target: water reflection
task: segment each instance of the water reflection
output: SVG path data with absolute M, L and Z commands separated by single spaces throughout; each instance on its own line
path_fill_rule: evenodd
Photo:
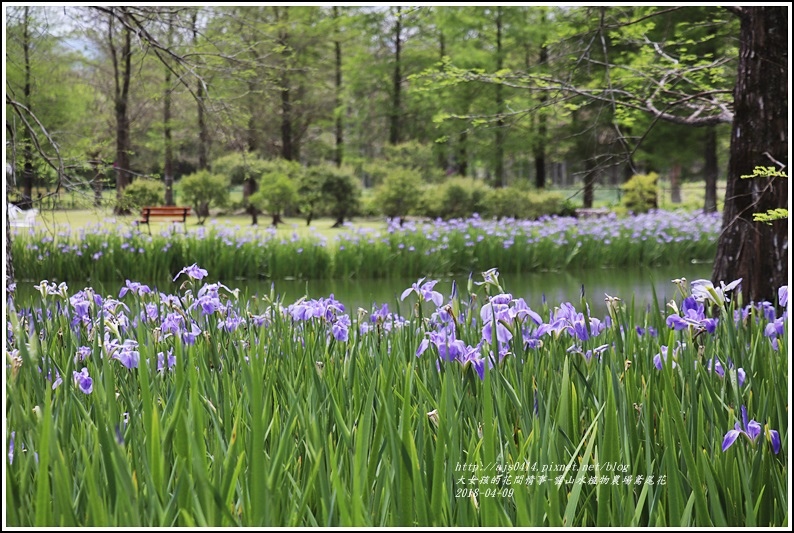
M 652 303 L 654 288 L 661 307 L 676 295 L 676 287 L 670 280 L 682 277 L 691 280 L 711 277 L 711 266 L 704 264 L 691 264 L 674 267 L 625 269 L 594 269 L 581 271 L 547 272 L 516 274 L 500 274 L 501 285 L 515 297 L 523 297 L 531 307 L 540 308 L 545 298 L 551 308 L 565 301 L 571 301 L 579 308 L 583 290 L 593 314 L 599 316 L 606 315 L 605 294 L 618 297 L 628 304 L 634 298 L 635 310 L 639 312 Z M 399 301 L 400 294 L 417 279 L 390 279 L 386 280 L 332 280 L 255 282 L 221 280 L 230 288 L 240 288 L 242 294 L 262 296 L 270 294 L 271 289 L 288 304 L 305 295 L 311 298 L 327 297 L 331 294 L 345 305 L 347 312 L 353 312 L 360 307 L 370 311 L 373 304 L 388 303 L 392 310 L 406 314 L 415 300 L 414 295 L 404 302 Z M 124 281 L 95 283 L 67 282 L 71 295 L 90 284 L 101 294 L 117 297 Z M 26 300 L 38 294 L 31 283 L 19 283 L 16 295 L 18 305 L 23 305 Z M 147 283 L 168 294 L 177 291 L 182 280 L 176 283 L 169 281 Z M 434 288 L 448 298 L 451 291 L 453 278 L 442 278 Z M 455 277 L 459 287 L 465 291 L 467 276 Z M 478 272 L 472 279 L 479 282 L 482 278 Z

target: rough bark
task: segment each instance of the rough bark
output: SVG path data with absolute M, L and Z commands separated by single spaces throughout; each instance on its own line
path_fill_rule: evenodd
M 788 283 L 788 244 L 787 221 L 778 221 L 769 225 L 753 221 L 753 213 L 787 206 L 787 181 L 780 178 L 763 178 L 741 179 L 742 175 L 751 175 L 755 166 L 788 166 L 788 26 L 787 7 L 733 7 L 741 22 L 738 70 L 734 94 L 734 115 L 723 221 L 712 277 L 714 283 L 742 278 L 743 301 L 775 301 L 779 287 Z
M 705 129 L 704 152 L 704 168 L 705 190 L 704 213 L 717 212 L 717 190 L 718 168 L 717 143 L 716 127 L 710 126 Z

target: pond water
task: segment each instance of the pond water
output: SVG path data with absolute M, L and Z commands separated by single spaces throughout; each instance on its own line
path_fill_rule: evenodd
M 605 293 L 620 298 L 629 304 L 634 297 L 635 310 L 639 312 L 652 303 L 654 288 L 661 307 L 676 295 L 676 287 L 670 280 L 683 277 L 690 281 L 711 276 L 711 264 L 688 264 L 673 267 L 602 269 L 594 269 L 582 271 L 546 272 L 515 274 L 500 274 L 500 281 L 504 289 L 517 298 L 522 296 L 530 307 L 538 309 L 542 306 L 544 296 L 550 308 L 569 300 L 579 309 L 582 290 L 594 316 L 606 315 Z M 286 305 L 305 295 L 311 298 L 327 297 L 331 294 L 345 305 L 346 311 L 352 314 L 360 307 L 370 311 L 373 303 L 388 303 L 391 310 L 396 311 L 401 293 L 417 279 L 384 279 L 378 280 L 351 280 L 273 281 L 272 288 L 275 294 L 282 296 Z M 230 289 L 240 288 L 244 295 L 265 295 L 271 292 L 271 282 L 257 282 L 220 280 Z M 99 294 L 117 297 L 124 282 L 95 283 L 77 282 L 67 283 L 71 295 L 90 284 Z M 17 284 L 16 294 L 17 306 L 22 306 L 38 293 L 32 286 L 38 283 L 26 282 Z M 146 283 L 151 287 L 167 293 L 175 293 L 184 278 L 180 278 L 177 282 L 167 281 Z M 453 278 L 442 278 L 434 288 L 447 298 L 450 294 Z M 415 300 L 415 296 L 400 303 L 399 310 L 405 315 Z M 465 294 L 467 276 L 454 277 Z M 482 277 L 478 273 L 473 276 L 473 281 L 481 281 Z

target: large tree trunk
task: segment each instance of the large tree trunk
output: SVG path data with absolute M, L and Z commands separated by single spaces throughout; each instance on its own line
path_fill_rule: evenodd
M 115 96 L 114 107 L 116 122 L 116 184 L 117 202 L 114 210 L 114 214 L 128 214 L 129 210 L 123 203 L 123 191 L 130 182 L 130 127 L 128 113 L 129 88 L 131 75 L 131 32 L 126 25 L 123 30 L 123 43 L 120 56 L 117 56 L 114 43 L 113 28 L 113 20 L 111 16 L 108 29 L 108 35 L 114 69 L 115 85 Z M 125 8 L 121 7 L 122 12 L 126 18 Z M 119 61 L 123 61 L 123 66 L 119 67 Z
M 537 137 L 534 144 L 535 174 L 535 186 L 539 189 L 544 189 L 546 182 L 546 151 L 545 151 L 547 139 L 547 116 L 542 110 L 538 116 L 538 122 Z M 539 56 L 539 67 L 544 68 L 548 60 L 548 49 L 545 45 L 541 45 Z M 541 109 L 545 108 L 547 98 L 547 94 L 544 90 L 539 97 L 539 105 Z M 545 26 L 546 19 L 544 15 L 540 22 Z M 529 62 L 527 59 L 527 71 L 530 67 Z
M 741 20 L 739 59 L 736 85 L 734 89 L 734 115 L 723 221 L 712 277 L 714 283 L 742 278 L 742 294 L 745 302 L 766 300 L 775 301 L 778 287 L 788 284 L 788 238 L 786 221 L 778 221 L 769 225 L 753 221 L 753 213 L 787 206 L 787 181 L 779 178 L 763 178 L 741 179 L 742 175 L 751 175 L 755 166 L 788 166 L 788 76 L 786 71 L 788 63 L 788 40 L 787 7 L 747 7 L 735 8 Z
M 209 168 L 208 158 L 209 142 L 209 134 L 204 117 L 204 97 L 205 97 L 203 80 L 199 78 L 197 82 L 196 98 L 197 102 L 197 117 L 199 133 L 198 158 L 198 169 L 203 170 Z M 197 16 L 198 10 L 194 10 L 192 14 L 193 47 L 197 47 L 198 43 L 198 39 Z
M 295 154 L 293 150 L 292 113 L 290 87 L 289 64 L 290 49 L 288 43 L 289 35 L 286 29 L 279 32 L 279 43 L 283 48 L 282 54 L 284 61 L 280 82 L 281 88 L 280 92 L 281 98 L 281 125 L 282 157 L 286 160 L 291 161 L 295 159 Z M 289 8 L 285 8 L 283 12 L 284 21 L 286 25 L 288 21 Z M 277 12 L 277 21 L 278 19 L 278 10 Z
M 174 206 L 173 189 L 173 147 L 171 125 L 171 71 L 168 65 L 165 65 L 165 78 L 164 101 L 163 115 L 164 123 L 164 159 L 165 205 L 170 206 Z M 169 14 L 168 25 L 168 44 L 169 50 L 172 46 L 173 36 L 173 16 Z
M 34 177 L 32 143 L 31 134 L 28 128 L 23 128 L 23 193 L 19 207 L 26 210 L 32 208 L 33 188 Z M 23 44 L 25 70 L 24 97 L 24 103 L 32 114 L 33 111 L 31 99 L 31 86 L 30 39 L 30 6 L 24 6 L 24 13 Z
M 336 34 L 336 40 L 334 41 L 335 53 L 335 138 L 336 143 L 335 146 L 334 160 L 337 167 L 341 166 L 343 158 L 343 116 L 341 92 L 342 92 L 342 51 L 341 47 L 339 22 L 338 7 L 334 5 L 333 10 L 333 17 L 336 24 L 335 30 Z
M 497 118 L 495 136 L 495 150 L 494 187 L 503 187 L 505 184 L 504 167 L 504 156 L 505 126 L 503 117 L 504 109 L 504 104 L 503 87 L 501 83 L 497 83 L 496 88 L 496 108 Z M 496 11 L 496 66 L 497 72 L 501 71 L 503 67 L 502 32 L 502 8 L 497 6 Z
M 717 144 L 716 127 L 710 126 L 705 129 L 704 156 L 705 199 L 704 206 L 704 213 L 717 212 L 717 189 L 718 167 Z
M 396 7 L 395 36 L 395 61 L 393 75 L 393 83 L 392 106 L 390 118 L 390 134 L 389 141 L 392 145 L 400 143 L 400 131 L 399 127 L 400 119 L 401 97 L 401 45 L 402 47 L 401 34 L 402 30 L 401 23 L 401 7 Z

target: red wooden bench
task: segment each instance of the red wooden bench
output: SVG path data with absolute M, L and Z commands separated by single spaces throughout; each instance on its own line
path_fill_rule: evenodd
M 146 224 L 149 229 L 149 233 L 151 234 L 151 230 L 149 224 L 151 218 L 170 218 L 175 223 L 183 223 L 186 230 L 186 219 L 190 214 L 191 208 L 189 207 L 161 206 L 149 206 L 147 207 L 143 207 L 141 213 L 141 219 L 136 221 L 139 224 Z

